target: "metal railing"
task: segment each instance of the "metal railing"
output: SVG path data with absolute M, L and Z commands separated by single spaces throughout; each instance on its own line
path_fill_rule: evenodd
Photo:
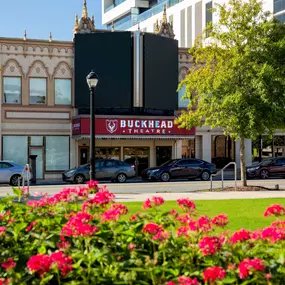
M 30 178 L 31 178 L 30 174 L 31 168 L 30 170 L 30 165 L 28 164 L 26 164 L 21 174 L 21 178 L 19 179 L 18 184 L 19 189 L 21 189 L 21 180 L 22 182 L 22 190 L 24 189 L 25 185 L 25 181 L 27 181 L 27 191 L 29 195 L 30 189 Z
M 230 166 L 230 165 L 234 165 L 234 171 L 235 187 L 235 192 L 237 188 L 237 172 L 236 163 L 234 162 L 230 162 L 219 171 L 215 174 L 211 174 L 210 178 L 211 184 L 210 192 L 211 190 L 212 192 L 213 185 L 213 181 L 212 177 L 214 176 L 218 176 L 221 172 L 222 191 L 224 188 L 224 170 Z

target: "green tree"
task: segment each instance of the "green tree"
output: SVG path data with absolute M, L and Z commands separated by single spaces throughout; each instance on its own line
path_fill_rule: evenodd
M 188 128 L 205 125 L 215 128 L 221 128 L 225 135 L 229 135 L 236 140 L 240 139 L 241 174 L 243 185 L 247 186 L 245 160 L 245 138 L 253 139 L 262 134 L 272 135 L 276 129 L 285 129 L 285 121 L 285 26 L 273 18 L 268 12 L 264 12 L 262 8 L 262 2 L 255 0 L 231 0 L 225 5 L 216 5 L 212 12 L 219 16 L 217 21 L 208 25 L 201 37 L 197 39 L 193 47 L 189 51 L 192 57 L 192 65 L 185 79 L 180 86 L 186 85 L 186 91 L 183 98 L 190 100 L 188 111 L 182 113 L 176 121 L 181 127 Z M 206 39 L 206 35 L 211 36 Z

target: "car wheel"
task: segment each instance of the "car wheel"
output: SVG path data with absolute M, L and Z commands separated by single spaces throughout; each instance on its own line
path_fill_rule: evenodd
M 22 180 L 20 175 L 13 175 L 10 180 L 10 185 L 13 186 L 19 186 L 19 182 L 21 185 Z
M 121 173 L 119 174 L 118 174 L 116 179 L 117 181 L 117 182 L 121 183 L 125 183 L 127 179 L 127 178 L 126 174 L 122 173 Z
M 166 182 L 168 182 L 170 179 L 170 174 L 167 172 L 163 172 L 160 177 L 161 181 Z
M 203 171 L 201 174 L 201 179 L 204 181 L 208 181 L 210 178 L 210 173 L 207 171 Z
M 262 169 L 264 170 L 261 170 L 260 174 L 260 178 L 263 179 L 267 179 L 269 177 L 269 173 L 266 169 Z
M 81 174 L 79 174 L 75 176 L 74 181 L 76 184 L 83 184 L 85 181 L 85 177 Z

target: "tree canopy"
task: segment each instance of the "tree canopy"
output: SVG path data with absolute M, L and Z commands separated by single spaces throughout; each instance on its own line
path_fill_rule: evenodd
M 277 129 L 285 129 L 285 25 L 276 20 L 267 12 L 263 11 L 262 1 L 254 0 L 230 0 L 227 4 L 215 6 L 212 10 L 214 17 L 217 21 L 208 25 L 202 36 L 197 39 L 194 45 L 189 51 L 192 57 L 193 65 L 179 87 L 186 86 L 184 98 L 190 100 L 188 111 L 182 113 L 176 122 L 181 126 L 188 128 L 205 125 L 215 128 L 221 128 L 225 134 L 235 139 L 241 139 L 241 148 L 244 148 L 244 138 L 253 138 L 261 134 L 271 134 Z M 241 158 L 241 164 L 245 163 Z

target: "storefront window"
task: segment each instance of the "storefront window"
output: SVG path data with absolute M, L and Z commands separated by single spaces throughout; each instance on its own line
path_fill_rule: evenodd
M 189 104 L 189 99 L 182 99 L 183 95 L 184 96 L 186 89 L 185 84 L 178 92 L 178 107 L 181 108 L 187 108 Z
M 71 80 L 69 79 L 55 79 L 55 104 L 70 105 L 71 103 Z
M 43 137 L 41 136 L 33 136 L 31 137 L 30 138 L 30 145 L 33 146 L 43 146 Z
M 46 147 L 45 149 L 46 153 L 45 152 L 46 159 L 45 164 L 46 171 L 63 171 L 69 169 L 69 137 L 67 136 L 47 136 L 46 139 Z
M 115 159 L 120 160 L 120 149 L 119 147 L 116 147 L 112 148 L 95 148 L 96 159 L 104 159 L 108 158 L 111 159 Z
M 21 82 L 21 78 L 19 77 L 4 77 L 4 103 L 7 104 L 21 104 L 21 88 L 22 90 Z
M 282 144 L 282 137 L 281 140 L 277 137 L 276 138 L 275 136 L 273 141 L 273 138 L 269 136 L 261 136 L 262 140 L 261 142 L 259 138 L 252 140 L 252 160 L 255 162 L 259 161 L 259 149 L 262 148 L 261 159 L 265 159 L 273 156 L 273 148 L 272 150 L 273 142 L 274 140 L 276 144 L 274 147 L 275 150 L 276 146 L 278 149 L 278 145 Z
M 3 160 L 12 161 L 20 165 L 25 165 L 28 161 L 28 137 L 26 136 L 3 136 Z
M 47 83 L 45 78 L 30 78 L 30 104 L 46 104 L 46 103 Z

